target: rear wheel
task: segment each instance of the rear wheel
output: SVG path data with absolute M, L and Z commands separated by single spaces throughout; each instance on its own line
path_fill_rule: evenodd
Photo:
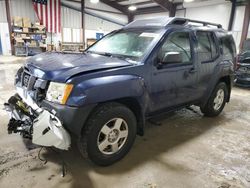
M 136 134 L 136 119 L 132 111 L 125 106 L 118 103 L 110 103 L 99 106 L 91 116 L 86 124 L 86 128 L 78 144 L 80 152 L 84 157 L 88 157 L 91 161 L 99 165 L 104 166 L 111 165 L 125 156 L 133 145 Z
M 221 83 L 217 84 L 214 90 L 207 103 L 204 107 L 201 108 L 202 113 L 203 112 L 205 116 L 211 117 L 218 116 L 224 108 L 225 104 L 226 104 L 226 100 L 228 97 L 228 89 L 227 85 L 223 82 L 219 82 Z

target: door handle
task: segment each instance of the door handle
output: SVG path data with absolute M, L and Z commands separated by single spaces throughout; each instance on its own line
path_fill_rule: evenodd
M 189 73 L 193 73 L 192 74 L 197 72 L 198 71 L 194 68 L 191 68 L 189 71 Z

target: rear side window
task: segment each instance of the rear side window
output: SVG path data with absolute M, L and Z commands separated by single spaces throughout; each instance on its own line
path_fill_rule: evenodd
M 198 45 L 197 47 L 198 57 L 200 62 L 206 62 L 211 61 L 215 58 L 216 58 L 218 54 L 218 50 L 216 46 L 215 38 L 213 34 L 214 33 L 202 31 L 199 31 L 196 33 Z
M 235 56 L 236 52 L 236 50 L 233 38 L 231 37 L 233 36 L 224 36 L 221 38 L 221 42 L 223 51 L 223 58 L 227 60 L 233 60 Z

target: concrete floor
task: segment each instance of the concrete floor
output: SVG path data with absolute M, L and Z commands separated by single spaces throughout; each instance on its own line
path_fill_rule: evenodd
M 226 107 L 223 113 L 218 118 L 206 118 L 202 116 L 198 108 L 194 108 L 198 113 L 185 109 L 155 120 L 161 122 L 162 126 L 155 126 L 149 123 L 147 125 L 145 137 L 138 136 L 132 149 L 126 157 L 121 161 L 110 167 L 99 167 L 87 162 L 83 160 L 74 146 L 70 151 L 60 153 L 67 165 L 67 175 L 63 179 L 61 176 L 61 161 L 59 155 L 49 150 L 43 150 L 41 155 L 49 161 L 45 164 L 40 161 L 37 156 L 39 149 L 34 147 L 30 144 L 25 143 L 23 139 L 18 135 L 8 135 L 6 130 L 8 121 L 8 116 L 2 109 L 3 103 L 14 93 L 13 82 L 14 74 L 21 65 L 22 60 L 13 58 L 5 64 L 1 62 L 10 58 L 5 58 L 0 57 L 0 130 L 0 188 L 27 187 L 27 188 L 36 187 L 60 187 L 64 188 L 68 187 L 75 188 L 84 187 L 89 188 L 93 187 L 108 188 L 124 187 L 147 188 L 164 188 L 169 187 L 173 188 L 190 187 L 218 187 L 222 188 L 243 187 L 250 188 L 250 90 L 237 88 L 233 88 L 231 101 Z

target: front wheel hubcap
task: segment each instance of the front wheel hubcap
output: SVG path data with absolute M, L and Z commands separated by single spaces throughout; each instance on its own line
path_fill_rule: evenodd
M 223 89 L 219 89 L 217 92 L 216 96 L 214 100 L 214 106 L 213 106 L 216 111 L 220 109 L 224 101 L 224 98 L 225 94 Z
M 125 120 L 121 118 L 114 118 L 104 124 L 99 133 L 97 140 L 98 149 L 99 149 L 101 153 L 106 154 L 113 154 L 119 151 L 124 145 L 127 139 L 128 135 L 128 126 Z

